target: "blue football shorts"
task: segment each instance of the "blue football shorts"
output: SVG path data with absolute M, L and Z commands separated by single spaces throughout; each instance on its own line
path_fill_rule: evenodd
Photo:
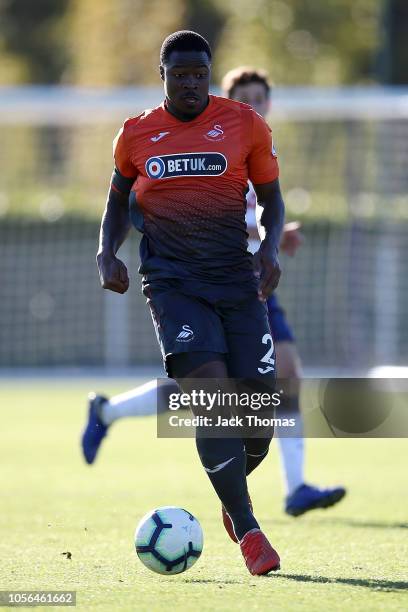
M 151 313 L 157 338 L 167 371 L 167 360 L 169 356 L 189 352 L 214 352 L 224 354 L 227 365 L 228 375 L 232 378 L 245 378 L 266 379 L 275 376 L 275 354 L 266 304 L 260 302 L 255 291 L 234 293 L 234 287 L 229 293 L 211 285 L 201 286 L 195 293 L 191 284 L 184 283 L 176 279 L 153 281 L 143 288 Z

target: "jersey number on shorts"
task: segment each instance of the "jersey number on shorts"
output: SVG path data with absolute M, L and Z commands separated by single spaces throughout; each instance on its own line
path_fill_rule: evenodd
M 269 364 L 265 367 L 258 367 L 258 372 L 261 374 L 266 374 L 274 370 L 275 364 L 275 360 L 273 356 L 274 354 L 274 346 L 272 336 L 269 334 L 265 334 L 262 339 L 262 343 L 268 345 L 270 342 L 270 347 L 264 356 L 259 360 L 265 364 Z

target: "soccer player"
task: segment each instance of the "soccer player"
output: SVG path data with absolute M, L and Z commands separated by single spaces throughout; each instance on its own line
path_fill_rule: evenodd
M 167 373 L 184 387 L 192 379 L 216 379 L 229 390 L 230 379 L 246 379 L 262 388 L 273 388 L 275 379 L 273 345 L 265 301 L 278 284 L 280 271 L 277 253 L 284 220 L 284 207 L 279 184 L 277 159 L 272 150 L 271 131 L 265 122 L 249 105 L 209 95 L 211 51 L 207 41 L 195 32 L 181 31 L 170 35 L 163 43 L 160 56 L 160 74 L 164 84 L 165 99 L 161 105 L 125 122 L 114 142 L 115 167 L 101 226 L 97 261 L 102 287 L 120 293 L 128 291 L 129 281 L 126 265 L 116 256 L 130 229 L 130 218 L 142 235 L 140 251 L 143 292 L 147 296 Z M 247 477 L 267 455 L 273 431 L 264 432 L 264 437 L 209 437 L 197 428 L 196 444 L 201 461 L 222 504 L 224 525 L 233 540 L 239 542 L 248 569 L 252 575 L 262 575 L 279 568 L 281 560 L 261 530 L 252 510 L 247 488 Z M 255 259 L 248 251 L 245 219 L 247 180 L 252 182 L 262 212 L 260 218 L 262 240 Z
M 296 415 L 296 426 L 290 436 L 280 435 L 278 441 L 286 489 L 285 511 L 292 516 L 298 516 L 312 509 L 330 506 L 341 500 L 345 493 L 344 487 L 320 489 L 304 482 L 304 441 L 302 435 L 302 419 L 299 410 L 299 397 L 301 370 L 301 363 L 296 347 L 293 333 L 275 294 L 267 299 L 269 320 L 277 356 L 277 370 L 279 378 L 290 381 L 290 393 L 282 395 L 282 410 Z M 101 443 L 109 427 L 114 421 L 127 416 L 139 416 L 156 413 L 168 408 L 168 394 L 179 392 L 176 382 L 169 379 L 166 385 L 157 386 L 156 381 L 152 381 L 108 400 L 105 396 L 90 394 L 89 418 L 83 441 L 83 449 L 85 458 L 88 463 L 93 463 Z M 270 85 L 266 73 L 252 68 L 240 67 L 227 73 L 222 82 L 223 93 L 226 97 L 247 103 L 265 118 L 270 108 Z M 247 208 L 246 221 L 250 237 L 251 250 L 258 248 L 259 239 L 255 215 L 256 195 L 251 185 L 247 195 Z M 280 247 L 282 251 L 290 255 L 294 255 L 301 242 L 297 223 L 289 223 L 284 226 Z
M 267 299 L 268 313 L 276 354 L 277 375 L 279 379 L 287 381 L 285 392 L 279 409 L 291 416 L 296 415 L 295 428 L 290 430 L 290 435 L 277 431 L 279 447 L 286 487 L 285 511 L 292 516 L 298 516 L 312 509 L 330 507 L 341 500 L 346 492 L 343 487 L 327 488 L 321 489 L 305 483 L 304 474 L 304 445 L 302 417 L 299 408 L 300 381 L 302 374 L 302 368 L 293 333 L 275 293 Z M 266 73 L 262 70 L 246 67 L 238 67 L 225 75 L 222 81 L 222 89 L 225 96 L 248 104 L 264 118 L 269 114 L 271 103 L 271 87 Z M 281 250 L 291 256 L 295 254 L 302 241 L 298 230 L 299 226 L 296 222 L 285 224 L 280 245 Z M 257 226 L 255 214 L 256 195 L 251 185 L 247 195 L 248 210 L 246 218 L 250 237 L 254 238 L 257 247 Z

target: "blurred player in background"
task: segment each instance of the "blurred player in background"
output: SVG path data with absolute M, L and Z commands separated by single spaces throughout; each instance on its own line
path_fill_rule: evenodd
M 300 385 L 302 374 L 301 360 L 297 350 L 293 333 L 275 293 L 267 299 L 269 320 L 274 341 L 277 361 L 277 377 L 287 382 L 283 385 L 285 392 L 282 396 L 281 410 L 291 415 L 296 413 L 296 430 L 291 429 L 289 437 L 285 431 L 277 431 L 278 441 L 286 487 L 285 511 L 292 516 L 298 516 L 311 509 L 331 507 L 344 497 L 346 490 L 342 487 L 321 489 L 305 483 L 304 472 L 304 449 L 303 426 L 299 405 Z M 228 72 L 222 80 L 222 88 L 224 96 L 248 104 L 265 119 L 271 109 L 271 86 L 266 72 L 249 67 L 239 67 Z M 259 240 L 255 211 L 256 207 L 256 195 L 250 183 L 247 198 L 247 213 L 246 218 L 250 240 L 250 248 L 253 252 L 258 248 Z M 280 245 L 280 250 L 290 256 L 294 256 L 302 241 L 297 222 L 285 224 Z
M 130 231 L 130 219 L 142 235 L 140 254 L 143 292 L 147 297 L 167 374 L 178 381 L 184 392 L 198 389 L 192 379 L 213 380 L 220 392 L 239 391 L 239 379 L 244 379 L 254 392 L 273 390 L 275 383 L 275 357 L 265 301 L 278 284 L 280 275 L 278 249 L 284 221 L 284 207 L 279 184 L 279 167 L 272 149 L 271 131 L 262 117 L 246 104 L 210 95 L 211 51 L 207 41 L 195 32 L 181 31 L 170 35 L 163 43 L 160 55 L 160 74 L 164 85 L 165 99 L 161 105 L 125 122 L 114 142 L 115 166 L 101 226 L 97 261 L 102 287 L 120 293 L 128 291 L 129 279 L 126 267 L 116 254 Z M 247 487 L 247 477 L 266 457 L 274 430 L 239 432 L 233 437 L 228 430 L 213 437 L 202 427 L 196 427 L 196 443 L 200 460 L 221 502 L 224 526 L 233 541 L 238 543 L 250 574 L 261 575 L 280 568 L 280 559 L 262 531 L 254 514 Z M 255 258 L 247 250 L 245 193 L 248 179 L 252 181 L 261 212 L 260 221 L 261 243 Z
M 269 321 L 276 349 L 278 378 L 287 380 L 288 387 L 282 397 L 282 411 L 296 414 L 296 431 L 291 430 L 291 436 L 285 436 L 283 431 L 277 432 L 281 459 L 286 488 L 285 511 L 292 516 L 298 516 L 312 509 L 328 507 L 340 501 L 346 492 L 342 487 L 320 489 L 305 483 L 304 474 L 304 445 L 302 421 L 299 409 L 299 399 L 301 372 L 301 363 L 296 347 L 293 333 L 275 294 L 267 299 Z M 83 442 L 84 458 L 89 464 L 94 461 L 100 445 L 110 425 L 118 419 L 129 416 L 143 416 L 167 409 L 168 403 L 168 394 L 179 391 L 176 382 L 170 379 L 158 387 L 155 379 L 128 392 L 109 399 L 103 396 L 91 394 L 90 401 L 89 419 Z M 270 85 L 266 73 L 252 68 L 240 67 L 227 73 L 222 82 L 223 94 L 227 97 L 248 104 L 265 118 L 270 110 Z M 249 243 L 251 252 L 255 252 L 259 246 L 259 237 L 255 215 L 256 195 L 251 184 L 247 194 L 247 209 L 246 220 L 250 239 Z M 293 257 L 302 241 L 297 223 L 288 223 L 284 227 L 280 248 L 285 253 Z

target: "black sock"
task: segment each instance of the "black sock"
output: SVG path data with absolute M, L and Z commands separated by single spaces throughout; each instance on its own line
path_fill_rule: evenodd
M 247 476 L 264 460 L 268 453 L 271 440 L 270 438 L 248 438 L 244 440 L 246 453 L 246 474 Z
M 249 507 L 246 479 L 246 455 L 243 440 L 238 438 L 202 438 L 198 436 L 196 442 L 199 455 L 202 463 L 220 500 L 231 518 L 237 538 L 241 540 L 248 531 L 259 526 Z
M 247 452 L 247 460 L 246 475 L 248 476 L 263 460 L 267 455 L 268 453 L 268 449 L 260 456 L 252 455 Z

